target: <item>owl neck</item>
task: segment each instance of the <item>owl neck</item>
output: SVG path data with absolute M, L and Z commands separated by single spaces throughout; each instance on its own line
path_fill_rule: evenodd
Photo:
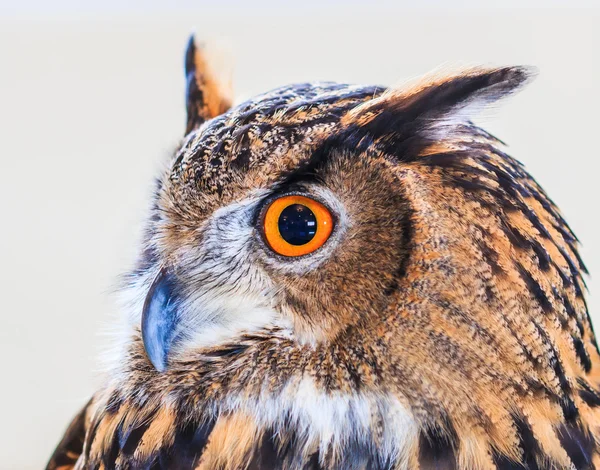
M 238 337 L 235 341 L 189 351 L 171 363 L 165 372 L 159 374 L 148 362 L 140 338 L 133 341 L 128 352 L 129 362 L 114 378 L 105 395 L 122 397 L 134 407 L 173 409 L 173 413 L 217 426 L 222 416 L 237 423 L 235 430 L 228 427 L 230 433 L 239 433 L 240 439 L 251 434 L 255 445 L 259 447 L 276 436 L 278 449 L 286 442 L 290 443 L 289 455 L 279 457 L 291 463 L 289 468 L 299 468 L 296 463 L 316 452 L 330 462 L 325 468 L 350 469 L 360 463 L 374 469 L 370 462 L 391 462 L 407 458 L 417 446 L 420 425 L 405 401 L 393 393 L 381 380 L 375 367 L 369 365 L 378 361 L 373 357 L 359 357 L 376 352 L 361 349 L 356 343 L 353 348 L 328 345 L 300 345 L 283 330 L 274 328 Z M 352 443 L 353 450 L 347 451 L 348 443 Z

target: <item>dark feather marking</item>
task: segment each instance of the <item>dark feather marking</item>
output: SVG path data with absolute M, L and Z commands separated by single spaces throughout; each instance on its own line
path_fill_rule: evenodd
M 106 414 L 114 414 L 118 412 L 123 402 L 122 398 L 119 391 L 115 390 L 111 394 L 106 404 L 105 409 Z
M 539 467 L 537 462 L 541 459 L 542 453 L 538 443 L 530 427 L 523 417 L 515 417 L 514 420 L 519 441 L 519 445 L 522 450 L 522 457 L 521 462 L 515 462 L 502 455 L 497 452 L 493 452 L 493 457 L 497 470 L 544 470 Z
M 269 428 L 265 434 L 265 438 L 271 439 L 278 450 L 278 453 L 285 463 L 289 463 L 294 462 L 298 467 L 298 460 L 301 458 L 298 451 L 299 451 L 301 444 L 297 433 L 294 429 L 290 427 L 290 420 L 288 415 L 285 421 L 285 426 L 276 433 L 273 428 Z
M 515 462 L 511 460 L 506 456 L 494 454 L 493 459 L 494 457 L 494 462 L 496 470 L 536 470 L 540 467 L 532 467 L 526 464 Z
M 551 240 L 552 238 L 550 234 L 537 215 L 529 206 L 522 201 L 519 196 L 526 197 L 532 197 L 532 192 L 527 189 L 528 188 L 515 179 L 515 175 L 493 164 L 489 163 L 482 159 L 479 163 L 485 167 L 496 176 L 496 179 L 499 184 L 512 199 L 519 202 L 519 206 L 523 213 L 542 237 Z
M 278 470 L 284 468 L 289 469 L 310 470 L 323 470 L 319 463 L 319 451 L 314 452 L 308 459 L 304 459 L 301 454 L 300 450 L 302 446 L 297 433 L 293 430 L 287 427 L 283 430 L 279 429 L 277 433 L 271 428 L 267 429 L 254 452 L 254 456 L 248 470 L 258 470 L 269 469 Z
M 596 407 L 600 406 L 600 393 L 592 388 L 584 379 L 580 378 L 579 377 L 578 382 L 581 387 L 579 391 L 579 395 L 585 403 L 591 407 Z
M 569 317 L 574 318 L 578 318 L 577 312 L 576 312 L 567 295 L 563 295 L 561 300 L 566 312 Z M 581 336 L 583 336 L 584 331 L 581 324 L 578 322 L 579 331 Z
M 121 451 L 124 455 L 128 456 L 133 454 L 137 448 L 143 436 L 149 427 L 152 421 L 152 416 L 145 419 L 142 423 L 136 426 L 132 426 L 128 429 L 123 429 L 121 423 L 117 430 Z
M 551 261 L 552 266 L 554 267 L 556 271 L 559 275 L 561 279 L 563 287 L 566 288 L 570 287 L 573 283 L 570 277 L 570 275 L 567 275 L 563 270 L 555 261 Z
M 593 436 L 583 430 L 577 424 L 562 424 L 558 430 L 558 436 L 562 445 L 577 470 L 589 470 L 593 469 L 592 459 L 596 446 Z
M 560 404 L 566 421 L 572 421 L 576 419 L 579 415 L 579 411 L 575 403 L 570 396 L 566 395 L 560 399 Z
M 552 225 L 563 236 L 564 240 L 570 243 L 577 242 L 578 240 L 568 224 L 562 216 L 554 204 L 551 199 L 531 175 L 527 175 L 527 180 L 524 184 L 529 188 L 533 197 L 558 223 Z
M 588 274 L 589 274 L 589 272 L 585 264 L 584 263 L 580 254 L 576 247 L 571 246 L 573 252 L 577 260 L 579 267 L 579 268 L 583 273 Z
M 572 388 L 566 376 L 555 347 L 546 330 L 545 330 L 535 321 L 532 322 L 541 338 L 544 345 L 548 348 L 550 353 L 549 362 L 555 374 L 558 379 L 560 388 L 562 395 L 558 397 L 558 401 L 564 414 L 565 420 L 570 421 L 574 420 L 580 414 L 574 402 L 570 396 Z
M 572 280 L 575 288 L 576 294 L 578 298 L 583 298 L 583 290 L 580 284 L 580 280 L 583 281 L 579 275 L 579 271 L 577 267 L 571 258 L 565 250 L 559 245 L 557 245 L 557 248 L 563 257 L 566 261 L 569 267 Z
M 273 440 L 273 430 L 269 428 L 258 443 L 254 451 L 251 462 L 247 470 L 256 470 L 269 469 L 278 470 L 282 468 L 284 463 L 284 458 L 280 456 Z
M 531 247 L 536 255 L 538 261 L 538 265 L 542 271 L 549 271 L 550 267 L 551 260 L 549 255 L 545 248 L 539 243 L 533 240 L 530 240 Z
M 116 469 L 116 461 L 119 455 L 120 448 L 119 443 L 119 433 L 117 430 L 113 435 L 111 439 L 110 447 L 102 453 L 102 460 L 105 470 L 111 470 Z M 121 427 L 122 423 L 121 421 L 118 426 Z
M 568 317 L 576 320 L 577 333 L 579 334 L 579 338 L 584 338 L 585 332 L 584 326 L 581 321 L 570 301 L 567 295 L 559 295 L 555 294 L 555 297 L 559 297 L 561 302 L 564 307 Z
M 302 470 L 324 470 L 322 466 L 320 465 L 319 460 L 319 455 L 318 451 L 310 455 L 308 459 L 302 468 Z
M 442 426 L 434 426 L 422 431 L 419 440 L 419 462 L 421 470 L 457 470 L 457 462 L 455 452 L 457 445 L 457 437 L 456 432 L 449 418 L 447 415 L 441 417 Z
M 361 469 L 378 470 L 389 470 L 394 468 L 395 463 L 388 460 L 384 461 L 380 459 L 374 444 L 372 440 L 367 436 L 357 437 L 355 436 L 347 442 L 340 459 L 333 468 L 337 470 L 344 470 L 348 469 L 357 470 Z
M 542 271 L 549 271 L 551 260 L 549 255 L 545 248 L 536 240 L 528 237 L 523 234 L 516 228 L 506 223 L 502 227 L 504 232 L 515 245 L 525 250 L 530 249 L 535 253 L 538 263 L 538 265 Z
M 504 223 L 500 226 L 503 232 L 514 246 L 524 250 L 527 250 L 531 248 L 530 244 L 530 240 L 526 237 L 518 230 L 504 221 Z
M 466 198 L 477 202 L 483 207 L 496 212 L 500 209 L 506 213 L 517 211 L 518 209 L 514 202 L 506 197 L 505 193 L 501 189 L 491 188 L 487 186 L 486 182 L 479 178 L 470 178 L 453 175 L 447 179 L 457 187 L 461 188 L 465 193 Z M 479 196 L 478 191 L 484 191 L 493 197 L 494 202 L 491 202 Z M 503 218 L 505 216 L 501 212 L 497 214 Z M 527 246 L 522 247 L 527 249 Z
M 505 271 L 499 263 L 499 254 L 494 248 L 494 247 L 487 244 L 485 240 L 490 238 L 491 236 L 487 230 L 482 227 L 478 227 L 482 234 L 483 239 L 477 240 L 477 244 L 481 252 L 483 258 L 491 269 L 493 275 L 496 276 L 505 273 Z
M 590 372 L 592 365 L 591 359 L 590 358 L 581 339 L 574 336 L 572 338 L 575 351 L 581 365 L 584 369 L 586 373 Z
M 352 361 L 347 361 L 345 364 L 345 368 L 347 372 L 351 382 L 354 387 L 354 391 L 360 392 L 362 388 L 362 377 L 358 369 Z M 364 353 L 357 348 L 348 347 L 348 350 L 353 352 L 357 357 L 364 357 Z
M 249 134 L 251 130 L 254 135 L 260 135 L 268 131 L 270 127 L 265 124 L 258 124 L 254 123 L 243 126 L 235 131 L 232 137 L 235 140 L 229 145 L 238 147 L 234 158 L 231 163 L 231 166 L 236 168 L 239 170 L 243 170 L 248 168 L 250 164 L 250 160 L 252 155 Z
M 413 232 L 412 215 L 410 207 L 405 207 L 405 215 L 401 222 L 402 226 L 402 237 L 398 237 L 402 240 L 404 251 L 402 259 L 398 267 L 394 273 L 391 281 L 388 286 L 385 287 L 383 295 L 390 296 L 398 289 L 399 284 L 399 280 L 405 276 L 407 267 L 410 260 L 410 255 L 413 250 L 412 242 L 414 234 Z
M 548 297 L 543 289 L 540 284 L 536 281 L 528 270 L 519 262 L 515 262 L 515 266 L 521 277 L 525 282 L 527 287 L 539 304 L 542 309 L 545 313 L 549 313 L 553 311 L 552 305 Z
M 248 344 L 232 343 L 234 344 L 226 344 L 217 348 L 212 349 L 205 352 L 204 355 L 205 357 L 216 358 L 229 358 L 237 356 L 243 353 L 248 349 L 250 345 Z
M 140 468 L 148 468 L 148 470 L 166 470 L 161 465 L 160 459 L 156 459 L 152 461 L 149 466 L 143 467 Z
M 559 216 L 557 220 L 560 220 L 560 222 L 551 224 L 560 234 L 567 243 L 572 244 L 579 241 L 575 236 L 566 223 L 563 218 Z
M 215 424 L 215 419 L 211 418 L 203 422 L 199 422 L 187 419 L 183 416 L 181 416 L 178 427 L 175 433 L 174 441 L 170 447 L 161 449 L 159 456 L 160 468 L 167 469 L 193 469 L 197 465 Z

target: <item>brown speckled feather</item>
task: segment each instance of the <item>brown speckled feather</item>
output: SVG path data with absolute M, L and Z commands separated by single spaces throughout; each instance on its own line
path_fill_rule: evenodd
M 203 115 L 189 133 L 158 186 L 138 267 L 127 280 L 132 295 L 129 333 L 104 388 L 93 397 L 90 419 L 76 418 L 48 468 L 72 468 L 291 469 L 529 470 L 600 469 L 597 438 L 600 406 L 600 358 L 585 303 L 584 267 L 577 250 L 577 240 L 554 204 L 520 163 L 504 153 L 502 143 L 470 122 L 470 109 L 495 101 L 518 87 L 527 77 L 526 69 L 518 68 L 476 69 L 391 90 L 326 83 L 291 85 L 260 96 L 227 111 Z M 313 254 L 293 262 L 273 256 L 260 238 L 260 214 L 266 200 L 291 191 L 323 199 L 336 215 L 336 227 L 329 242 Z M 164 365 L 154 366 L 140 330 L 140 312 L 168 276 L 170 304 L 179 329 Z M 197 103 L 187 109 L 209 109 Z

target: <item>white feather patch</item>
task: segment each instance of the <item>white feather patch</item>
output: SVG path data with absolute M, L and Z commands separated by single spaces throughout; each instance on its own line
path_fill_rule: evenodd
M 336 458 L 342 456 L 349 443 L 362 443 L 366 449 L 375 444 L 381 461 L 397 461 L 397 469 L 408 469 L 407 459 L 416 444 L 419 433 L 419 426 L 410 412 L 397 398 L 388 394 L 333 392 L 328 393 L 316 385 L 312 378 L 305 376 L 298 382 L 289 383 L 282 392 L 275 394 L 264 393 L 255 399 L 244 397 L 230 397 L 225 404 L 225 408 L 234 411 L 239 410 L 252 416 L 261 427 L 274 430 L 276 435 L 278 429 L 293 429 L 299 437 L 297 443 L 306 447 L 299 452 L 308 455 L 318 445 L 321 456 L 330 455 Z

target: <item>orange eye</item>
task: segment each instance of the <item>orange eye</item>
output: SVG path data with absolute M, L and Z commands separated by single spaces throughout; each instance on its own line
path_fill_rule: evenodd
M 324 205 L 310 198 L 298 195 L 290 195 L 274 200 L 267 209 L 264 218 L 263 227 L 265 240 L 271 249 L 281 255 L 291 257 L 306 255 L 320 248 L 328 240 L 333 228 L 332 215 Z

